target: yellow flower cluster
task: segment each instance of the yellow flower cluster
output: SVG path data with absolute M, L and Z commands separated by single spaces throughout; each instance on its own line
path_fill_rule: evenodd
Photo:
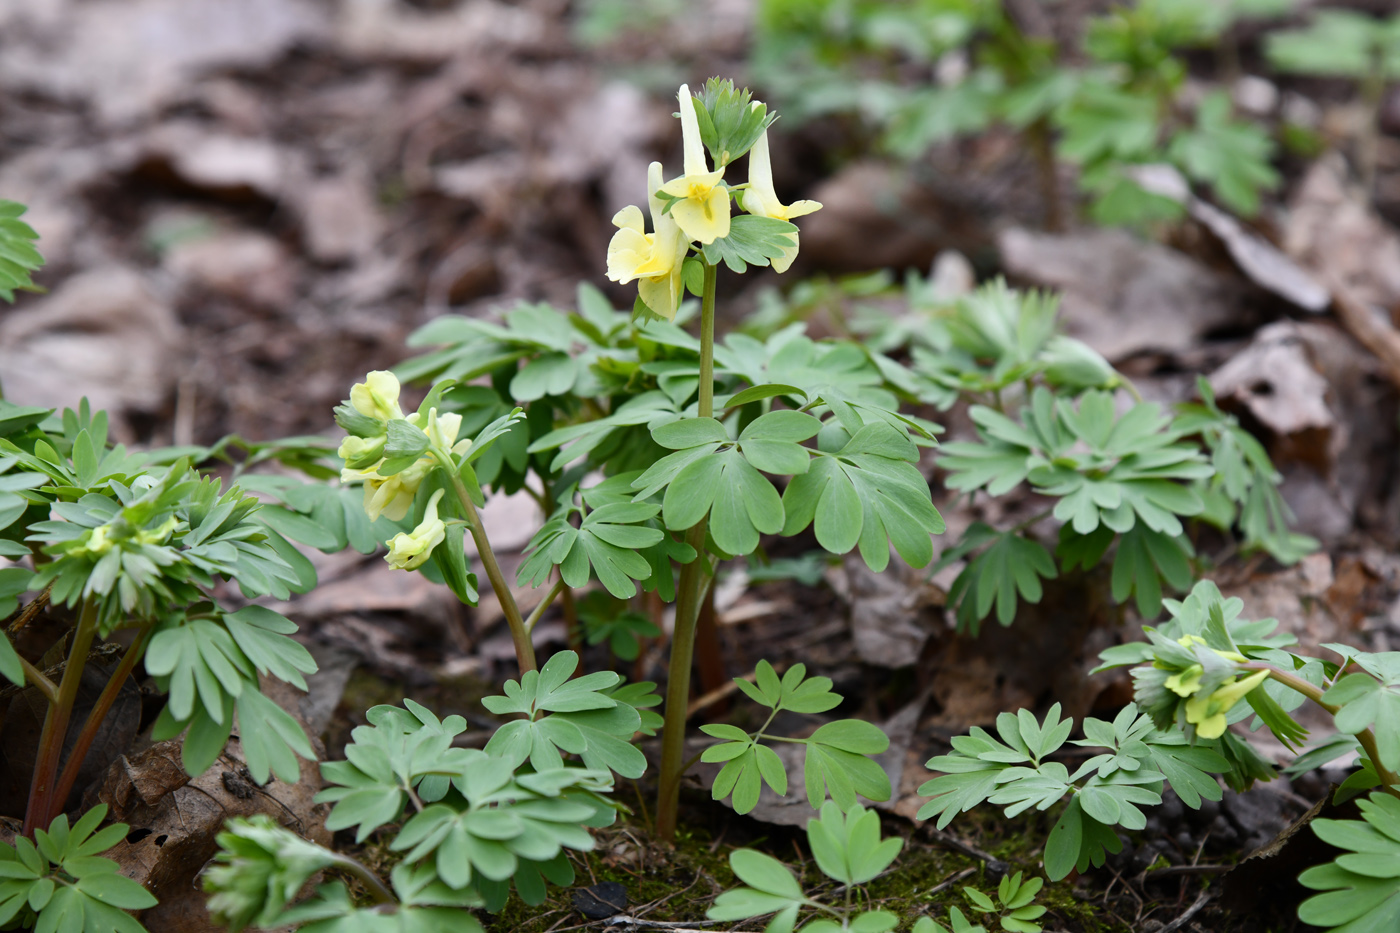
M 614 215 L 612 223 L 619 228 L 608 246 L 608 278 L 621 284 L 637 280 L 641 299 L 653 312 L 672 320 L 683 297 L 682 268 L 692 243 L 707 245 L 730 234 L 730 191 L 722 182 L 726 167 L 709 170 L 694 103 L 687 85 L 681 85 L 678 95 L 683 140 L 684 174 L 670 181 L 663 181 L 662 163 L 652 162 L 648 170 L 648 201 L 654 233 L 646 233 L 642 211 L 631 205 Z M 804 199 L 785 206 L 778 200 L 773 184 L 766 129 L 749 152 L 749 182 L 739 187 L 741 207 L 748 213 L 788 221 L 821 208 L 820 203 Z M 791 234 L 794 244 L 771 262 L 775 271 L 787 271 L 797 254 L 796 234 Z
M 1241 680 L 1232 677 L 1208 695 L 1200 696 L 1203 665 L 1194 664 L 1166 678 L 1165 687 L 1178 695 L 1188 699 L 1185 708 L 1187 722 L 1195 726 L 1200 737 L 1211 739 L 1220 737 L 1228 726 L 1227 713 L 1243 698 L 1267 678 L 1267 671 L 1259 671 Z M 1195 635 L 1185 635 L 1177 641 L 1184 646 L 1195 644 L 1206 645 L 1205 639 Z M 1247 660 L 1242 654 L 1213 650 L 1224 659 L 1239 663 Z
M 403 470 L 388 476 L 381 475 L 378 470 L 383 464 L 383 438 L 370 439 L 346 437 L 337 453 L 348 462 L 363 459 L 368 451 L 376 451 L 381 455 L 370 466 L 359 468 L 346 467 L 341 472 L 342 483 L 362 482 L 364 486 L 364 509 L 372 522 L 382 515 L 394 521 L 400 520 L 408 514 L 418 489 L 435 464 L 431 453 L 426 453 L 417 461 Z M 434 447 L 460 455 L 470 446 L 470 440 L 457 441 L 462 416 L 454 413 L 439 415 L 434 407 L 424 417 L 415 413 L 405 418 L 398 404 L 400 385 L 396 377 L 386 370 L 369 373 L 364 383 L 356 384 L 351 391 L 351 405 L 361 414 L 382 421 L 403 419 L 425 431 Z

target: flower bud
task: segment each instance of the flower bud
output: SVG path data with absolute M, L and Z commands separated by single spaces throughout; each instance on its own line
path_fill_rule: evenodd
M 404 417 L 398 403 L 400 388 L 399 380 L 389 371 L 373 371 L 368 374 L 365 382 L 354 385 L 351 390 L 350 399 L 353 408 L 361 414 L 380 421 L 385 421 Z
M 400 533 L 388 542 L 389 550 L 386 560 L 394 569 L 414 570 L 423 564 L 430 556 L 433 549 L 445 539 L 446 531 L 445 523 L 438 517 L 438 504 L 444 494 L 444 490 L 438 489 L 429 500 L 423 520 L 409 533 Z

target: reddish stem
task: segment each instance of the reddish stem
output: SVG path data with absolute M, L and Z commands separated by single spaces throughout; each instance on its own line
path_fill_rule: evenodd
M 151 626 L 141 630 L 127 651 L 92 709 L 61 773 L 53 798 L 54 803 L 51 810 L 62 807 L 72 790 L 87 754 L 100 728 L 141 654 L 151 631 Z M 59 814 L 50 811 L 46 818 L 51 820 Z

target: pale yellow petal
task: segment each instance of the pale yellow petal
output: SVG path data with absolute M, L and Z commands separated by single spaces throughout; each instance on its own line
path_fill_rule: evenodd
M 704 147 L 693 100 L 687 85 L 682 84 L 678 93 L 678 106 L 682 127 L 684 163 L 684 170 L 687 176 L 701 175 L 706 173 L 707 167 Z
M 645 234 L 644 219 L 641 210 L 635 205 L 628 205 L 616 213 L 612 219 L 613 225 L 619 228 L 632 230 L 640 234 Z
M 713 172 L 695 175 L 683 175 L 666 183 L 659 188 L 660 191 L 675 198 L 697 199 L 709 196 L 720 181 L 724 174 L 724 169 Z
M 674 319 L 679 302 L 680 275 L 678 271 L 674 274 L 638 279 L 638 289 L 641 300 L 656 314 L 668 320 Z
M 785 208 L 786 219 L 790 219 L 809 214 L 821 209 L 823 205 L 819 202 L 812 200 L 798 200 Z
M 782 205 L 774 199 L 770 201 L 765 198 L 762 193 L 753 188 L 740 191 L 740 203 L 744 210 L 750 214 L 784 220 Z
M 609 244 L 607 258 L 607 277 L 612 280 L 624 284 L 633 280 L 640 273 L 636 271 L 650 259 L 653 245 L 652 237 L 629 228 L 617 230 Z
M 787 234 L 793 241 L 793 245 L 784 248 L 781 255 L 770 260 L 771 265 L 775 272 L 780 274 L 785 272 L 790 268 L 798 253 L 798 233 L 794 231 Z
M 707 244 L 728 235 L 730 226 L 729 195 L 723 188 L 715 188 L 702 200 L 687 198 L 674 202 L 670 214 L 688 239 Z
M 399 380 L 389 371 L 372 371 L 366 377 L 366 382 L 353 385 L 350 395 L 351 404 L 358 412 L 368 417 L 384 420 L 404 417 L 398 403 L 400 388 Z

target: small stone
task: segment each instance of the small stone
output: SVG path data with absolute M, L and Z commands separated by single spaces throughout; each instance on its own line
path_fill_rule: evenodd
M 585 917 L 591 920 L 603 920 L 624 912 L 627 905 L 627 894 L 623 884 L 612 881 L 605 881 L 586 887 L 575 889 L 573 893 L 573 905 Z

